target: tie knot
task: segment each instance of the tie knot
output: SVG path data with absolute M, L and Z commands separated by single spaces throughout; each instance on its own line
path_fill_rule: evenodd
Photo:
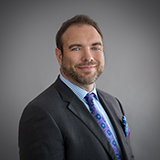
M 84 97 L 89 105 L 92 103 L 93 103 L 93 98 L 95 94 L 93 93 L 88 93 L 88 95 L 87 93 L 85 97 Z
M 88 98 L 89 99 L 94 97 L 94 93 L 87 93 L 85 97 L 84 97 L 88 102 Z

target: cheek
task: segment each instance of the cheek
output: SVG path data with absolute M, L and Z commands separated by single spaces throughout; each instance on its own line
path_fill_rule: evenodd
M 104 64 L 105 63 L 104 54 L 99 54 L 98 56 L 97 54 L 96 61 L 98 61 L 100 63 Z
M 72 57 L 74 56 L 70 57 L 69 56 L 67 57 L 64 56 L 62 60 L 63 65 L 66 66 L 74 66 L 76 63 L 76 59 L 74 58 Z
M 105 58 L 103 54 L 102 61 L 105 66 Z

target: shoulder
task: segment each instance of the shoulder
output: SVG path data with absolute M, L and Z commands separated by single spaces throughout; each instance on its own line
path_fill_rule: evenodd
M 117 100 L 119 99 L 114 96 L 110 94 L 99 89 L 97 89 L 97 93 L 100 99 L 100 100 L 105 101 L 110 107 L 110 105 L 117 111 L 121 112 L 123 115 L 123 110 L 122 106 L 120 102 L 120 100 Z
M 38 109 L 43 110 L 43 109 L 45 110 L 50 109 L 48 108 L 55 106 L 53 107 L 57 106 L 54 104 L 58 104 L 60 103 L 62 98 L 61 97 L 57 88 L 56 87 L 62 83 L 58 78 L 55 82 L 48 87 L 42 92 L 40 93 L 30 101 L 24 109 L 27 110 L 33 110 Z
M 52 113 L 54 114 L 58 112 L 62 112 L 61 113 L 65 111 L 68 104 L 72 99 L 73 96 L 75 96 L 71 90 L 58 78 L 57 79 L 52 85 L 51 85 L 37 96 L 27 104 L 27 106 L 23 109 L 26 111 L 31 112 L 38 113 L 37 109 L 38 110 L 42 112 L 44 111 L 47 113 Z
M 50 103 L 54 103 L 55 104 L 61 100 L 62 98 L 63 100 L 63 96 L 62 94 L 65 90 L 68 94 L 69 91 L 67 90 L 69 90 L 67 86 L 59 79 L 59 76 L 56 81 L 47 88 L 42 92 L 35 97 L 32 101 L 30 101 L 28 105 L 31 106 L 36 106 L 34 105 L 42 106 L 46 106 L 50 104 Z
M 99 89 L 97 89 L 97 92 L 99 96 L 104 98 L 109 101 L 116 101 L 116 98 L 110 94 Z

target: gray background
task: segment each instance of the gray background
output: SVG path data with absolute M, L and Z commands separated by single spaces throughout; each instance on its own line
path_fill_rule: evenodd
M 77 14 L 86 14 L 98 22 L 104 36 L 104 40 L 106 60 L 106 64 L 105 71 L 97 82 L 97 86 L 101 89 L 119 98 L 125 110 L 128 120 L 131 132 L 131 140 L 133 150 L 136 160 L 158 160 L 160 139 L 159 121 L 160 87 L 160 74 L 159 70 L 160 64 L 160 35 L 159 31 L 160 25 L 160 9 L 158 1 L 119 1 L 96 0 L 50 1 L 46 0 L 30 1 L 1 1 L 1 6 L 0 13 L 1 17 L 0 42 L 0 98 L 0 129 L 0 160 L 18 160 L 18 147 L 17 143 L 18 131 L 18 124 L 22 111 L 29 101 L 31 100 L 50 85 L 56 79 L 59 72 L 59 66 L 54 53 L 55 45 L 55 37 L 56 33 L 63 22 Z

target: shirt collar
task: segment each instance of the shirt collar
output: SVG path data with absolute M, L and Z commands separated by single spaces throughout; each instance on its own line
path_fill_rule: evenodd
M 98 99 L 96 88 L 96 83 L 94 86 L 93 90 L 91 92 L 87 92 L 87 91 L 81 88 L 67 80 L 60 72 L 60 79 L 73 91 L 80 100 L 83 100 L 87 93 L 94 93 L 96 95 L 96 99 Z

